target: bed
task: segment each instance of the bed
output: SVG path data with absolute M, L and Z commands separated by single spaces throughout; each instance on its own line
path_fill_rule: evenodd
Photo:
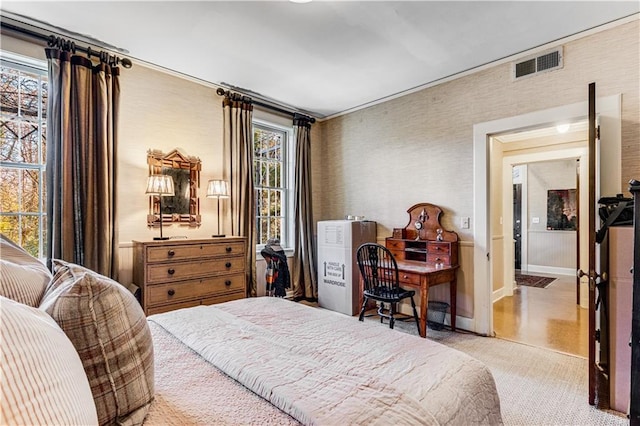
M 144 424 L 318 424 L 501 424 L 499 400 L 492 375 L 484 364 L 460 352 L 431 341 L 390 329 L 375 322 L 358 322 L 357 318 L 272 297 L 261 297 L 238 300 L 211 306 L 202 306 L 149 316 L 148 321 L 153 338 L 155 362 L 155 398 Z
M 0 233 L 0 339 L 8 344 L 0 345 L 0 395 L 0 424 L 131 425 L 271 425 L 334 425 L 501 424 L 500 405 L 493 377 L 484 364 L 462 353 L 439 344 L 389 328 L 374 321 L 361 323 L 357 318 L 273 297 L 249 298 L 208 306 L 199 306 L 146 317 L 136 298 L 121 284 L 80 265 L 53 259 L 53 274 L 40 262 Z

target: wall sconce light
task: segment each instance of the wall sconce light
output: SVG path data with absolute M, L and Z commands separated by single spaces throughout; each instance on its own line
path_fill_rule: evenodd
M 163 237 L 162 230 L 163 232 L 162 196 L 174 196 L 174 183 L 172 177 L 168 175 L 152 175 L 148 177 L 146 193 L 148 195 L 159 197 L 160 237 L 154 237 L 153 240 L 166 240 L 170 237 Z
M 212 235 L 213 238 L 220 237 L 225 237 L 225 235 L 220 233 L 220 198 L 229 198 L 228 183 L 224 180 L 209 180 L 207 190 L 207 198 L 217 198 L 217 209 L 218 213 L 217 217 L 218 223 L 218 230 L 217 235 Z

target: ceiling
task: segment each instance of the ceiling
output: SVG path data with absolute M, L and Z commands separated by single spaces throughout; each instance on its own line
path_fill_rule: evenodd
M 636 1 L 408 1 L 315 1 L 303 4 L 286 1 L 120 1 L 3 1 L 0 7 L 4 15 L 29 23 L 35 20 L 98 40 L 125 50 L 130 58 L 149 63 L 212 83 L 235 87 L 320 118 L 334 116 L 443 79 L 639 12 L 640 3 Z

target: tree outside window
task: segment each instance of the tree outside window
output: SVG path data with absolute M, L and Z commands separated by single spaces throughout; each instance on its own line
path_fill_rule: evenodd
M 46 239 L 45 194 L 46 113 L 48 84 L 46 70 L 7 60 L 3 57 L 0 75 L 0 232 L 19 244 L 35 257 L 43 257 L 47 254 L 43 243 Z
M 287 185 L 286 150 L 288 133 L 284 130 L 262 124 L 254 123 L 253 130 L 254 152 L 254 182 L 256 206 L 256 221 L 257 245 L 265 245 L 268 239 L 277 238 L 284 244 L 287 240 Z

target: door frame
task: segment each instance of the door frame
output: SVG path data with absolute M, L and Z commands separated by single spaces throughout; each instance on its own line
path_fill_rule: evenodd
M 491 207 L 489 201 L 491 135 L 517 131 L 523 129 L 555 125 L 560 122 L 582 120 L 587 118 L 588 101 L 567 105 L 473 125 L 474 179 L 473 188 L 474 281 L 473 288 L 474 309 L 473 318 L 470 322 L 474 332 L 484 335 L 493 335 L 493 310 L 492 296 L 493 271 L 491 255 Z M 621 191 L 621 95 L 617 94 L 597 99 L 597 113 L 600 117 L 601 139 L 606 141 L 606 150 L 601 151 L 599 169 L 599 192 L 605 194 L 615 194 Z M 580 267 L 587 266 L 581 261 Z

